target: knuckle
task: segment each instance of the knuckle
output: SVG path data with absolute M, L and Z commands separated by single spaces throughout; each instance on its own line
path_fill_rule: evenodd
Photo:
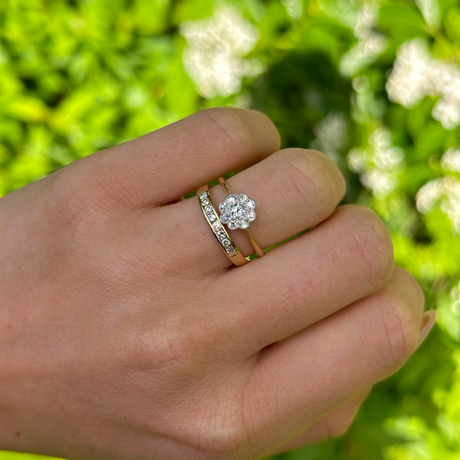
M 302 203 L 309 203 L 309 206 L 304 208 L 310 216 L 313 211 L 324 217 L 325 213 L 330 214 L 342 198 L 345 190 L 345 182 L 343 177 L 339 170 L 333 161 L 321 153 L 316 151 L 297 148 L 290 148 L 278 152 L 277 170 L 281 166 L 288 176 L 286 181 L 291 185 L 289 191 L 291 195 L 293 190 L 297 193 L 297 200 Z M 311 204 L 312 200 L 316 201 L 316 206 Z
M 118 177 L 106 151 L 101 151 L 88 158 L 79 159 L 57 172 L 49 194 L 48 209 L 59 227 L 78 229 L 96 228 L 106 221 L 112 210 L 119 209 L 132 198 L 133 187 L 128 187 L 122 178 Z
M 110 149 L 92 154 L 90 158 L 82 158 L 80 165 L 74 163 L 70 166 L 80 166 L 79 171 L 75 171 L 75 191 L 81 195 L 92 207 L 98 207 L 107 208 L 107 203 L 113 205 L 116 203 L 129 203 L 132 193 L 136 191 L 133 182 L 130 177 L 120 172 L 120 164 L 114 161 Z
M 166 371 L 168 375 L 173 375 L 181 381 L 187 381 L 199 376 L 217 361 L 223 363 L 227 357 L 219 356 L 219 352 L 227 341 L 226 334 L 219 326 L 214 327 L 210 320 L 207 321 L 190 315 L 181 314 L 178 318 L 170 318 L 167 323 L 144 329 L 137 332 L 134 346 L 129 355 L 128 359 L 137 370 L 148 371 Z
M 409 358 L 416 346 L 418 333 L 418 328 L 414 317 L 405 301 L 395 294 L 387 291 L 378 296 L 377 304 L 377 312 L 374 320 L 378 328 L 377 341 L 373 344 L 374 348 L 377 353 L 377 359 L 378 367 L 386 374 L 395 371 Z
M 78 161 L 57 172 L 52 181 L 46 201 L 46 213 L 52 224 L 58 230 L 69 230 L 76 231 L 99 222 L 101 217 L 106 214 L 105 207 L 99 205 L 100 198 L 91 186 L 91 182 L 85 174 L 84 169 L 80 167 L 80 161 Z
M 201 334 L 197 333 L 196 326 L 190 326 L 194 319 L 171 320 L 141 331 L 137 330 L 133 337 L 133 342 L 124 356 L 124 369 L 128 369 L 130 373 L 153 376 L 157 384 L 171 391 L 189 392 L 194 395 L 188 407 L 172 414 L 173 429 L 179 438 L 199 451 L 203 460 L 228 460 L 236 458 L 236 453 L 247 449 L 248 435 L 243 418 L 243 405 L 240 398 L 246 383 L 235 372 L 236 367 L 230 366 L 215 382 L 212 389 L 208 390 L 201 382 L 207 382 L 208 376 L 215 373 L 216 360 L 212 348 L 212 340 L 205 333 Z
M 213 144 L 218 139 L 231 154 L 244 154 L 248 149 L 252 141 L 252 137 L 251 130 L 246 118 L 243 114 L 241 110 L 230 108 L 214 107 L 197 112 L 198 126 L 201 137 L 206 143 Z
M 128 361 L 131 363 L 130 367 L 142 372 L 152 372 L 167 371 L 168 375 L 173 375 L 181 380 L 185 378 L 193 376 L 201 370 L 197 359 L 196 346 L 196 341 L 190 335 L 189 331 L 183 325 L 175 324 L 163 324 L 161 328 L 157 327 L 140 331 L 136 334 L 134 345 L 129 351 Z
M 348 212 L 349 241 L 350 247 L 349 252 L 348 250 L 350 266 L 355 267 L 354 273 L 358 279 L 365 285 L 366 290 L 374 292 L 384 286 L 393 273 L 394 265 L 393 246 L 391 238 L 384 224 L 377 214 L 368 207 L 356 205 L 344 206 L 342 210 Z

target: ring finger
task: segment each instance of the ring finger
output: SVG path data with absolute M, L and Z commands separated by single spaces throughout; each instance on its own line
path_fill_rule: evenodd
M 251 232 L 258 244 L 264 248 L 279 242 L 325 220 L 334 210 L 342 198 L 345 190 L 344 178 L 333 162 L 326 156 L 316 151 L 293 148 L 276 152 L 264 160 L 232 177 L 226 182 L 233 193 L 245 193 L 256 202 L 257 219 L 250 225 Z M 164 234 L 180 241 L 193 241 L 194 243 L 183 247 L 181 257 L 195 264 L 200 263 L 210 271 L 231 266 L 231 262 L 220 249 L 202 213 L 197 197 L 194 197 L 155 211 L 164 214 L 162 222 L 167 222 L 171 229 Z M 229 233 L 235 244 L 244 255 L 252 254 L 254 250 L 243 230 L 237 229 Z M 225 198 L 226 193 L 222 186 L 215 186 L 211 191 L 215 207 Z

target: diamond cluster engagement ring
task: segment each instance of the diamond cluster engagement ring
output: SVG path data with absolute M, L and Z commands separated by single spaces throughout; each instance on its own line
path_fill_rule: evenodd
M 255 202 L 243 193 L 235 194 L 231 193 L 224 178 L 220 177 L 219 182 L 226 191 L 227 195 L 223 202 L 219 206 L 220 216 L 218 216 L 211 197 L 209 185 L 205 185 L 199 188 L 197 192 L 201 209 L 205 218 L 221 248 L 234 265 L 239 266 L 246 264 L 251 258 L 242 255 L 227 232 L 224 226 L 225 225 L 231 230 L 241 229 L 246 231 L 251 243 L 259 257 L 262 257 L 265 253 L 263 249 L 257 244 L 249 230 L 249 225 L 256 220 Z

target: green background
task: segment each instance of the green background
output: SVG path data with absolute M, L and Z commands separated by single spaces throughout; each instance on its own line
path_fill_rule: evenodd
M 369 205 L 383 218 L 394 240 L 396 262 L 416 276 L 426 293 L 426 309 L 437 308 L 437 326 L 404 368 L 392 377 L 375 386 L 346 436 L 278 456 L 290 460 L 325 459 L 460 460 L 460 224 L 459 162 L 447 161 L 446 151 L 460 147 L 458 124 L 435 115 L 441 97 L 455 105 L 455 90 L 425 89 L 409 103 L 394 95 L 391 102 L 387 88 L 396 56 L 408 42 L 426 48 L 428 67 L 444 63 L 455 78 L 460 65 L 460 6 L 456 0 L 383 1 L 253 0 L 220 2 L 195 0 L 1 0 L 0 5 L 0 196 L 79 158 L 156 129 L 208 106 L 250 107 L 265 112 L 279 128 L 284 146 L 321 149 L 335 160 L 346 177 L 348 189 L 345 201 Z M 186 60 L 193 50 L 210 55 L 234 56 L 246 76 L 229 87 L 220 87 L 215 74 L 206 87 Z M 225 7 L 250 36 L 248 48 L 226 45 L 231 38 L 221 31 L 219 46 L 194 39 L 191 30 L 208 30 Z M 426 80 L 428 69 L 414 70 L 407 91 L 413 90 L 419 77 Z M 31 455 L 0 452 L 0 460 L 39 459 Z

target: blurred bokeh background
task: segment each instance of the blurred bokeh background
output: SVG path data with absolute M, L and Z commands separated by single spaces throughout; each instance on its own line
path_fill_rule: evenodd
M 374 388 L 346 436 L 278 456 L 276 460 L 460 460 L 460 5 L 458 0 L 240 0 L 0 0 L 0 196 L 92 152 L 129 140 L 209 106 L 250 107 L 264 112 L 277 124 L 284 145 L 319 149 L 335 160 L 347 179 L 348 189 L 345 201 L 369 205 L 383 218 L 394 240 L 396 262 L 416 276 L 425 290 L 427 308 L 438 309 L 438 325 L 402 370 Z M 38 456 L 0 452 L 0 460 L 31 460 Z

